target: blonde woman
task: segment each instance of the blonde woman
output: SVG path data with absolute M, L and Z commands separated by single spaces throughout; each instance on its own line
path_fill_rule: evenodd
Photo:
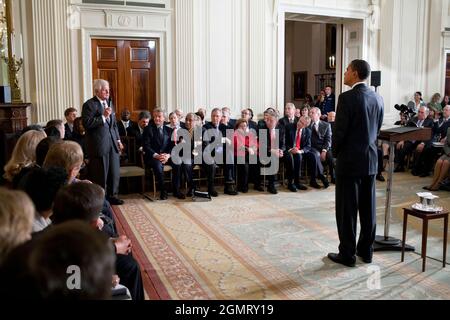
M 11 158 L 4 168 L 5 173 L 4 178 L 14 186 L 16 186 L 20 179 L 19 173 L 25 168 L 31 167 L 35 164 L 36 160 L 36 147 L 41 141 L 47 137 L 46 132 L 32 130 L 25 133 L 20 137 L 15 146 L 12 154 Z
M 6 257 L 12 249 L 31 239 L 32 224 L 33 224 L 35 208 L 29 197 L 23 191 L 14 191 L 3 188 L 0 188 L 0 265 L 2 264 Z

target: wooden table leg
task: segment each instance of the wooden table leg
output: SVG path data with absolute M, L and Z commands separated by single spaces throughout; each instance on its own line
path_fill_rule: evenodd
M 408 214 L 405 209 L 404 211 L 403 228 L 402 246 L 402 249 L 401 262 L 404 262 L 405 247 L 406 239 L 407 226 Z
M 426 219 L 423 219 L 423 223 L 422 242 L 422 257 L 423 261 L 422 268 L 422 272 L 425 272 L 426 260 L 427 243 L 428 229 L 428 219 L 424 218 Z
M 446 215 L 444 219 L 444 233 L 443 242 L 444 240 L 443 247 L 443 268 L 447 267 L 446 266 L 446 260 L 447 246 L 448 228 L 448 215 Z

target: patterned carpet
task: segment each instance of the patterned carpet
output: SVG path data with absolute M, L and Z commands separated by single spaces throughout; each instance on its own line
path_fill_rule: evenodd
M 356 268 L 347 268 L 333 263 L 325 257 L 328 252 L 336 252 L 338 243 L 334 212 L 334 186 L 327 190 L 302 192 L 294 194 L 281 189 L 280 194 L 275 196 L 259 193 L 230 197 L 222 195 L 211 202 L 178 201 L 174 200 L 151 202 L 138 196 L 127 196 L 125 206 L 115 208 L 119 224 L 134 242 L 134 253 L 143 268 L 145 285 L 149 299 L 173 299 L 177 300 L 218 299 L 274 300 L 335 299 L 450 299 L 450 267 L 442 269 L 442 243 L 443 219 L 431 222 L 428 244 L 427 272 L 422 273 L 420 253 L 421 235 L 421 221 L 410 217 L 407 243 L 416 246 L 416 253 L 406 253 L 405 263 L 400 263 L 400 252 L 375 253 L 373 265 L 367 265 L 358 260 Z M 417 202 L 415 194 L 431 179 L 419 179 L 406 174 L 395 174 L 391 236 L 401 237 L 402 208 Z M 378 234 L 383 233 L 384 219 L 385 183 L 379 183 L 377 192 Z M 439 191 L 440 205 L 450 209 L 450 193 Z

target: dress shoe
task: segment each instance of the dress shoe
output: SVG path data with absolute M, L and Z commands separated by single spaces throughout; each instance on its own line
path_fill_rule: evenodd
M 357 252 L 357 255 L 363 262 L 367 264 L 371 264 L 372 262 L 372 258 L 370 257 L 365 257 L 361 255 L 360 256 Z
M 331 183 L 335 185 L 336 184 L 336 180 L 337 179 L 333 178 L 331 179 Z
M 109 201 L 111 205 L 123 205 L 124 203 L 124 201 L 116 197 L 112 197 L 107 200 Z
M 186 194 L 186 197 L 192 197 L 193 195 L 193 190 L 191 189 L 190 188 Z
M 289 184 L 288 185 L 288 189 L 292 192 L 297 192 L 297 189 L 295 185 L 291 183 Z
M 429 191 L 431 191 L 431 187 L 429 186 L 424 186 L 423 189 Z
M 309 189 L 304 185 L 299 183 L 298 183 L 295 184 L 295 185 L 298 190 L 300 190 L 305 191 Z
M 348 267 L 355 267 L 356 259 L 354 258 L 349 260 L 345 260 L 340 254 L 334 253 L 329 253 L 328 256 L 329 259 L 334 262 L 340 264 L 344 265 Z
M 279 193 L 278 192 L 274 185 L 269 185 L 268 190 L 268 192 L 275 195 Z
M 177 193 L 179 194 L 174 194 L 175 197 L 181 200 L 185 200 L 186 198 L 186 196 L 182 193 Z
M 234 184 L 226 184 L 226 186 L 224 190 L 224 193 L 228 195 L 232 195 L 233 196 L 238 195 L 238 192 L 237 192 Z
M 394 173 L 404 172 L 405 170 L 403 166 L 397 166 L 394 171 Z
M 216 190 L 212 189 L 213 190 L 209 190 L 208 192 L 211 197 L 218 197 L 218 194 Z
M 161 192 L 160 196 L 160 200 L 167 200 L 168 198 L 168 194 L 165 192 Z
M 420 174 L 419 177 L 424 178 L 429 176 L 429 173 L 423 172 L 425 173 Z
M 325 176 L 321 176 L 323 177 L 320 177 L 320 179 L 322 182 L 325 189 L 327 189 L 329 187 L 329 183 L 327 178 Z
M 416 171 L 417 170 L 412 170 L 411 173 L 413 176 L 418 176 L 421 174 Z
M 254 188 L 254 190 L 261 192 L 264 192 L 264 188 L 260 185 L 255 185 Z
M 385 179 L 382 174 L 378 174 L 376 177 L 376 181 L 377 180 L 381 182 L 385 182 Z
M 321 187 L 316 181 L 312 181 L 310 184 L 311 187 L 315 189 L 321 189 Z

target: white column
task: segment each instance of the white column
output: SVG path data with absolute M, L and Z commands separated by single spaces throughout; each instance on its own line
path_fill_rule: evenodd
M 32 4 L 34 53 L 34 62 L 36 70 L 36 106 L 37 122 L 45 122 L 52 119 L 63 119 L 63 113 L 66 108 L 74 105 L 72 72 L 71 49 L 71 33 L 67 26 L 67 9 L 70 4 L 70 0 L 62 0 L 58 1 L 48 0 L 33 0 Z
M 194 80 L 195 82 L 194 72 L 194 0 L 176 0 L 175 5 L 176 43 L 175 54 L 176 52 L 176 106 L 167 106 L 169 110 L 174 110 L 179 107 L 187 112 L 193 111 L 194 107 Z

